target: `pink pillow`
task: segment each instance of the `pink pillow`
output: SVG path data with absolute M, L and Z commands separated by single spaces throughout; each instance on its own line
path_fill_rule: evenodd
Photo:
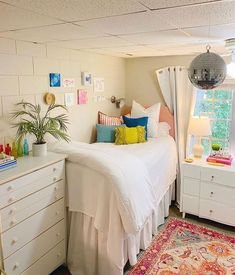
M 159 122 L 167 122 L 170 127 L 170 131 L 169 131 L 171 136 L 174 138 L 175 138 L 174 121 L 174 116 L 172 115 L 167 107 L 163 105 L 161 105 L 160 115 L 159 120 Z
M 122 116 L 109 116 L 99 111 L 98 114 L 98 123 L 100 124 L 112 126 L 110 125 L 122 125 L 123 123 L 123 121 Z

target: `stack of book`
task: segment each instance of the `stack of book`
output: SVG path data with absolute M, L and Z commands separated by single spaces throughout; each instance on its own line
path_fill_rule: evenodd
M 6 156 L 5 154 L 4 158 L 0 158 L 0 171 L 7 170 L 7 169 L 15 167 L 17 165 L 17 161 L 13 158 L 15 157 L 10 156 Z
M 230 155 L 211 155 L 207 157 L 207 162 L 218 163 L 224 164 L 227 165 L 231 165 L 233 160 L 233 157 Z

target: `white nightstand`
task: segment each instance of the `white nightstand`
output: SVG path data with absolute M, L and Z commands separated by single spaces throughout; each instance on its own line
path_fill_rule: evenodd
M 65 192 L 65 155 L 50 153 L 45 157 L 31 157 L 31 156 L 19 158 L 17 167 L 1 172 L 0 173 L 0 236 L 1 240 L 0 247 L 1 252 L 0 256 L 1 264 L 7 274 L 12 275 L 24 274 L 25 275 L 47 275 L 66 261 L 66 243 L 65 208 L 64 196 Z
M 217 166 L 209 165 L 205 160 L 196 160 L 192 163 L 183 162 L 182 167 L 181 199 L 180 207 L 180 211 L 183 212 L 183 219 L 186 213 L 194 214 L 200 217 L 209 219 L 232 226 L 235 226 L 235 166 Z

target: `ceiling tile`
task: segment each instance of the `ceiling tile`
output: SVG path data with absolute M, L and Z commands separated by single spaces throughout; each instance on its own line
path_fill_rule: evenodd
M 221 39 L 225 40 L 226 39 L 235 37 L 235 24 L 227 24 L 223 25 L 218 25 L 209 27 L 209 26 L 193 28 L 184 29 L 186 32 L 195 37 L 197 37 L 207 39 L 208 39 L 209 36 L 209 39 Z
M 23 10 L 9 5 L 4 3 L 0 2 L 0 31 L 5 31 L 18 29 L 34 27 L 60 23 L 61 21 L 41 15 L 39 15 L 30 11 Z
M 159 14 L 161 13 L 154 12 L 154 14 L 151 12 L 146 12 L 142 13 L 125 15 L 114 17 L 104 18 L 78 22 L 79 25 L 90 28 L 99 32 L 102 32 L 114 35 L 126 34 L 131 33 L 137 33 L 155 31 L 172 29 L 174 28 L 171 24 L 167 23 L 165 19 Z
M 222 24 L 235 23 L 235 1 L 227 1 L 223 2 L 216 2 L 203 5 L 183 7 L 178 8 L 174 8 L 166 10 L 159 10 L 155 12 L 161 12 L 161 14 L 164 18 L 168 18 L 169 22 L 175 26 L 179 28 L 195 27 L 199 26 L 214 25 Z
M 140 44 L 144 45 L 153 44 L 158 44 L 173 43 L 178 42 L 176 43 L 183 42 L 189 42 L 196 39 L 192 38 L 194 37 L 189 36 L 182 32 L 178 30 L 173 30 L 171 31 L 151 32 L 145 33 L 128 35 L 124 35 L 120 36 L 122 38 L 134 44 Z
M 50 43 L 50 45 L 67 48 L 74 49 L 86 49 L 99 48 L 103 48 L 119 46 L 125 46 L 133 44 L 129 42 L 117 37 L 111 36 L 107 36 L 105 37 L 101 37 L 86 39 L 77 40 L 69 41 L 64 41 L 58 42 L 60 41 Z
M 103 17 L 108 16 L 112 16 L 131 13 L 139 12 L 147 10 L 146 8 L 137 1 L 129 0 L 91 0 L 27 0 L 3 0 L 3 1 L 16 6 L 33 11 L 56 18 L 60 18 L 61 19 L 69 22 L 73 21 L 86 20 L 90 19 Z
M 117 56 L 127 58 L 135 57 L 148 56 L 157 56 L 162 54 L 163 52 L 160 50 L 146 47 L 142 46 L 129 46 L 127 47 L 116 47 L 110 48 L 92 49 L 88 50 L 88 51 L 106 55 Z
M 191 5 L 203 4 L 213 2 L 217 2 L 222 0 L 156 0 L 140 0 L 140 3 L 144 4 L 147 7 L 151 9 L 164 9 L 168 8 L 184 6 Z
M 104 34 L 100 34 L 92 30 L 87 29 L 70 23 L 64 23 L 66 24 L 61 24 L 43 27 L 37 28 L 29 29 L 14 31 L 0 33 L 0 37 L 3 37 L 16 39 L 40 43 L 45 42 L 59 40 L 69 40 L 89 38 L 94 37 L 101 36 Z
M 165 55 L 183 55 L 194 54 L 198 54 L 202 53 L 206 51 L 206 43 L 200 42 L 193 44 L 180 44 L 182 43 L 176 44 L 165 44 L 161 47 L 158 45 L 149 45 L 149 47 L 157 50 L 161 50 L 164 54 Z M 213 52 L 215 52 L 219 54 L 223 54 L 225 52 L 224 43 L 218 42 L 214 42 L 210 44 L 213 50 Z

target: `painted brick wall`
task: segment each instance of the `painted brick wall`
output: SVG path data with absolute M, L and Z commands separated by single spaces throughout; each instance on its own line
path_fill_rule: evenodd
M 18 102 L 22 99 L 35 103 L 39 103 L 44 107 L 46 107 L 43 102 L 43 95 L 47 92 L 52 92 L 56 95 L 57 103 L 64 104 L 64 93 L 69 92 L 76 92 L 78 88 L 83 88 L 87 90 L 89 99 L 88 104 L 69 107 L 69 114 L 70 120 L 69 133 L 73 139 L 88 142 L 93 139 L 94 127 L 97 120 L 97 111 L 100 110 L 111 115 L 119 113 L 119 110 L 108 100 L 113 95 L 120 97 L 125 97 L 125 60 L 121 58 L 111 57 L 85 52 L 53 47 L 49 45 L 31 43 L 0 38 L 0 116 L 9 117 L 11 112 L 14 108 L 14 104 Z M 95 102 L 93 87 L 82 87 L 81 82 L 81 71 L 89 71 L 96 77 L 104 77 L 105 81 L 105 92 L 100 94 L 107 99 L 102 102 Z M 76 88 L 53 88 L 49 87 L 49 72 L 56 72 L 61 73 L 62 77 L 74 78 L 76 82 Z M 6 140 L 11 137 L 5 137 Z

